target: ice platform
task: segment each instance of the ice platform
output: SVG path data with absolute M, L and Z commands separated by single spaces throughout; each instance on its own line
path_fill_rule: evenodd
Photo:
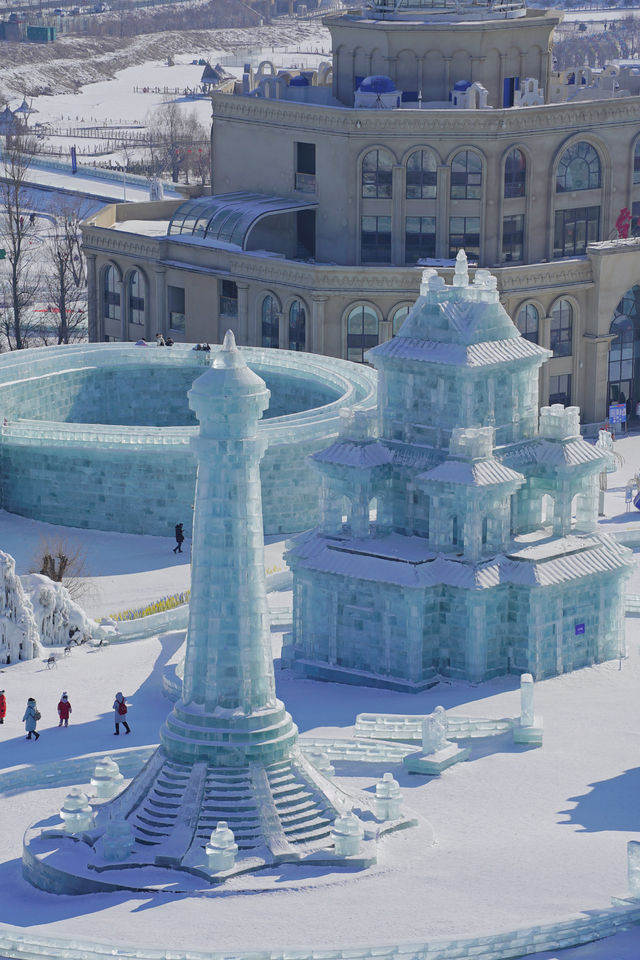
M 469 758 L 471 752 L 470 748 L 462 748 L 453 743 L 437 751 L 427 754 L 421 751 L 411 754 L 403 759 L 403 765 L 408 772 L 430 776 L 438 776 L 446 769 Z

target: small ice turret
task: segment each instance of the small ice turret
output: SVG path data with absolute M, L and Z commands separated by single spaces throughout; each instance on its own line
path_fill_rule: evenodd
M 402 794 L 398 783 L 390 772 L 386 772 L 381 780 L 376 784 L 376 815 L 378 819 L 384 821 L 397 819 L 401 816 Z
M 124 777 L 120 772 L 118 764 L 110 756 L 106 756 L 97 762 L 94 773 L 91 779 L 91 785 L 94 790 L 94 794 L 96 798 L 105 799 L 109 799 L 115 796 L 120 790 L 124 782 Z
M 334 843 L 335 853 L 337 857 L 347 857 L 356 856 L 360 851 L 364 833 L 362 823 L 350 810 L 335 819 L 331 835 Z
M 79 787 L 73 787 L 66 797 L 60 812 L 60 816 L 64 822 L 65 830 L 68 834 L 78 834 L 91 830 L 94 824 L 93 817 L 93 811 L 89 803 L 87 795 L 81 791 Z
M 104 859 L 113 862 L 120 862 L 126 860 L 133 852 L 135 840 L 131 825 L 126 820 L 119 818 L 110 818 L 102 838 L 102 843 Z
M 534 716 L 534 680 L 531 674 L 526 673 L 521 676 L 521 715 L 514 727 L 514 742 L 537 746 L 542 745 L 543 737 L 543 718 Z
M 233 833 L 226 821 L 219 821 L 216 828 L 212 833 L 210 839 L 205 848 L 209 869 L 216 872 L 232 869 L 235 863 L 238 847 Z

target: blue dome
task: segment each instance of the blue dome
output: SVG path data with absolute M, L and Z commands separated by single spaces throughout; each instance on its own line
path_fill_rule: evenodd
M 454 90 L 459 91 L 465 91 L 471 86 L 471 82 L 465 80 L 461 80 L 456 82 L 454 86 Z
M 362 92 L 369 92 L 378 94 L 383 93 L 391 93 L 396 91 L 395 85 L 389 76 L 382 75 L 374 75 L 365 78 L 361 83 L 358 89 Z
M 309 82 L 308 78 L 302 75 L 298 75 L 293 77 L 290 81 L 289 86 L 294 87 L 300 87 L 309 86 Z

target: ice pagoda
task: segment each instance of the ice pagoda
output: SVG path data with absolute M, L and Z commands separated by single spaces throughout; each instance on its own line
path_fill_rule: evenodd
M 282 660 L 306 677 L 418 691 L 441 675 L 479 681 L 511 671 L 533 674 L 538 679 L 620 656 L 624 648 L 623 586 L 632 564 L 630 551 L 596 530 L 599 474 L 606 468 L 602 454 L 580 436 L 578 408 L 555 405 L 538 410 L 538 373 L 550 352 L 522 337 L 499 301 L 495 277 L 480 268 L 470 283 L 465 254 L 459 253 L 451 286 L 433 270 L 424 270 L 420 295 L 396 337 L 369 350 L 366 357 L 379 371 L 378 412 L 353 411 L 336 443 L 312 457 L 322 479 L 320 526 L 294 539 L 287 557 L 294 576 L 294 618 L 292 634 Z

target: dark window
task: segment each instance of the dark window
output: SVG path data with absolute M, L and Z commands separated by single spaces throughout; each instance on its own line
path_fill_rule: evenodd
M 379 339 L 378 318 L 374 309 L 366 304 L 352 308 L 348 315 L 347 322 L 347 359 L 356 362 L 363 362 L 365 351 L 377 345 Z
M 534 343 L 538 343 L 539 329 L 539 314 L 537 308 L 532 304 L 525 304 L 518 312 L 516 319 L 516 325 L 523 338 L 528 340 Z
M 471 151 L 462 151 L 453 158 L 451 166 L 451 178 L 450 195 L 452 199 L 480 199 L 482 190 L 482 164 L 479 156 Z
M 315 143 L 297 142 L 295 143 L 296 154 L 295 189 L 302 192 L 309 193 L 316 193 L 316 147 Z
M 409 305 L 405 305 L 396 309 L 393 314 L 392 319 L 392 332 L 393 336 L 397 335 L 405 320 L 411 308 Z
M 169 285 L 167 289 L 168 301 L 169 325 L 172 330 L 184 331 L 185 327 L 185 292 L 184 288 Z
M 420 258 L 436 257 L 436 217 L 406 217 L 405 246 L 405 263 L 414 263 Z
M 517 198 L 525 196 L 526 178 L 526 160 L 522 151 L 518 149 L 513 149 L 507 156 L 505 163 L 504 186 L 504 198 Z
M 435 158 L 431 152 L 421 150 L 411 154 L 408 159 L 406 173 L 406 199 L 429 199 L 436 198 L 437 188 L 437 166 Z
M 288 346 L 289 350 L 305 351 L 306 347 L 306 312 L 304 306 L 298 299 L 291 304 L 289 311 L 289 339 Z
M 504 217 L 503 222 L 502 257 L 503 262 L 517 262 L 523 260 L 524 254 L 524 215 Z
M 219 294 L 219 316 L 234 319 L 238 318 L 238 292 L 236 282 L 224 279 L 220 281 Z
M 552 349 L 554 357 L 570 356 L 572 352 L 572 331 L 573 309 L 570 303 L 566 300 L 559 300 L 554 304 L 551 314 L 550 337 L 550 348 Z
M 568 257 L 586 254 L 587 243 L 598 241 L 599 237 L 600 207 L 590 207 L 556 211 L 555 220 L 554 257 Z
M 563 153 L 558 165 L 556 180 L 556 192 L 572 192 L 582 190 L 599 188 L 601 184 L 600 162 L 597 152 L 588 142 L 581 141 L 572 145 Z
M 362 160 L 362 198 L 390 199 L 392 195 L 392 177 L 393 157 L 388 151 L 376 149 L 368 152 Z
M 391 216 L 367 216 L 361 218 L 361 262 L 390 263 L 391 259 Z
M 296 256 L 302 259 L 314 259 L 316 254 L 316 210 L 299 210 L 296 214 L 297 243 Z
M 610 345 L 609 362 L 609 402 L 619 402 L 621 393 L 628 399 L 637 400 L 637 378 L 638 358 L 640 354 L 640 286 L 636 285 L 623 296 L 616 308 L 609 332 L 615 336 Z
M 549 405 L 556 404 L 561 404 L 565 406 L 569 406 L 571 402 L 571 375 L 563 375 L 553 376 L 549 376 Z
M 261 311 L 261 343 L 262 347 L 273 348 L 279 348 L 279 311 L 275 299 L 271 296 L 267 296 L 263 299 Z
M 640 184 L 640 139 L 636 143 L 634 150 L 633 163 L 633 184 Z
M 503 107 L 509 108 L 513 106 L 514 102 L 514 97 L 515 91 L 519 89 L 519 77 L 506 77 L 503 82 Z
M 109 265 L 105 271 L 103 281 L 103 316 L 107 319 L 121 320 L 120 307 L 120 295 L 115 267 Z
M 449 258 L 455 259 L 459 250 L 464 248 L 469 258 L 479 258 L 480 230 L 480 217 L 451 217 L 449 223 Z
M 144 315 L 145 309 L 145 283 L 143 277 L 139 270 L 133 270 L 129 277 L 128 291 L 129 293 L 129 322 L 135 324 L 143 324 L 145 319 Z

